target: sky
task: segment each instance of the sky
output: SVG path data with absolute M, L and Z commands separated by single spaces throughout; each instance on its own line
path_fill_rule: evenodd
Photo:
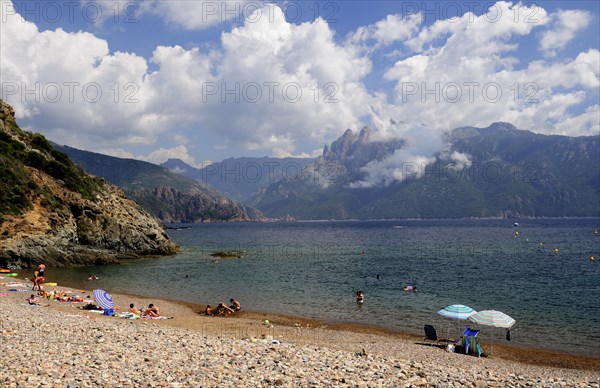
M 537 133 L 575 136 L 600 135 L 599 1 L 482 2 L 388 1 L 306 1 L 266 2 L 260 1 L 68 0 L 20 1 L 0 0 L 0 74 L 1 98 L 14 106 L 20 127 L 41 133 L 54 142 L 90 151 L 160 163 L 175 157 L 200 168 L 208 162 L 243 156 L 315 156 L 347 129 L 357 131 L 366 125 L 373 129 L 373 140 L 405 139 L 406 149 L 369 167 L 373 178 L 358 184 L 363 187 L 387 181 L 385 175 L 394 176 L 398 163 L 408 160 L 431 161 L 432 155 L 447 152 L 442 133 L 460 126 L 485 127 L 500 120 Z M 468 155 L 448 155 L 457 161 L 468 160 Z

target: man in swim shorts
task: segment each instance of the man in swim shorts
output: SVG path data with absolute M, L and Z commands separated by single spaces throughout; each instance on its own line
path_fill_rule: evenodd
M 241 310 L 241 306 L 240 302 L 232 298 L 233 299 L 230 299 L 231 306 L 229 307 L 235 312 Z

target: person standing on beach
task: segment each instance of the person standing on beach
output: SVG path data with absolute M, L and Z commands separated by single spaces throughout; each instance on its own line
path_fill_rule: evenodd
M 38 276 L 42 276 L 43 278 L 45 271 L 46 267 L 44 263 L 40 263 L 38 266 Z
M 42 288 L 41 285 L 45 280 L 45 271 L 46 267 L 44 263 L 40 263 L 38 266 L 37 271 L 35 271 L 34 275 L 32 291 L 33 289 L 34 291 L 37 285 L 38 290 L 42 292 Z

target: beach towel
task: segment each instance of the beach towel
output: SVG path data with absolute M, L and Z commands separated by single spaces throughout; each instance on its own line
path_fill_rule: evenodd
M 152 316 L 142 315 L 141 318 L 148 319 L 173 319 L 173 317 L 166 316 L 150 317 Z
M 140 316 L 132 313 L 130 312 L 125 312 L 118 315 L 119 318 L 134 319 L 140 319 Z

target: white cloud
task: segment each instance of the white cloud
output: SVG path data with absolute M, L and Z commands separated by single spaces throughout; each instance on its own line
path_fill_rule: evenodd
M 232 0 L 222 0 L 218 1 L 208 0 L 150 0 L 144 5 L 144 9 L 161 16 L 168 22 L 190 30 L 196 30 L 208 28 L 215 25 L 232 21 L 236 23 L 241 23 L 245 17 L 251 14 L 261 5 L 261 1 Z M 261 17 L 268 18 L 268 13 Z
M 321 144 L 335 136 L 340 129 L 356 126 L 367 112 L 369 101 L 372 97 L 360 80 L 370 71 L 371 62 L 353 49 L 336 44 L 333 32 L 323 20 L 297 25 L 287 22 L 281 9 L 273 5 L 268 5 L 260 12 L 274 15 L 272 20 L 264 18 L 222 34 L 222 44 L 223 50 L 215 71 L 215 85 L 204 84 L 206 90 L 212 88 L 211 94 L 205 93 L 204 102 L 211 113 L 204 122 L 207 127 L 219 132 L 228 131 L 230 142 L 244 145 L 253 149 L 279 149 L 292 154 L 297 141 L 304 140 Z
M 371 50 L 390 45 L 395 42 L 408 40 L 414 36 L 422 22 L 422 15 L 418 13 L 414 14 L 406 15 L 395 14 L 387 15 L 385 19 L 380 20 L 373 24 L 360 27 L 348 36 L 348 43 L 367 47 L 368 44 L 374 41 L 370 49 Z
M 161 128 L 144 108 L 145 98 L 149 92 L 144 83 L 147 66 L 145 59 L 134 54 L 120 52 L 110 53 L 107 41 L 85 32 L 70 33 L 61 29 L 41 31 L 32 23 L 24 20 L 17 14 L 3 16 L 2 31 L 3 38 L 1 51 L 2 63 L 2 97 L 14 106 L 18 117 L 31 118 L 36 130 L 42 130 L 57 142 L 78 146 L 83 142 L 101 147 L 108 147 L 117 141 L 123 144 L 150 144 Z M 7 1 L 3 0 L 1 6 L 5 7 Z
M 280 158 L 286 158 L 290 157 L 295 158 L 315 158 L 321 155 L 322 154 L 322 150 L 321 148 L 313 150 L 312 152 L 308 153 L 305 152 L 297 154 L 293 154 L 286 150 L 279 148 L 275 148 L 271 151 L 273 152 L 273 157 Z
M 374 160 L 370 162 L 360 170 L 366 174 L 364 179 L 360 181 L 351 183 L 349 187 L 358 188 L 365 188 L 377 186 L 386 186 L 395 181 L 401 182 L 409 178 L 417 178 L 423 175 L 425 171 L 425 166 L 435 161 L 435 154 L 442 151 L 445 147 L 441 132 L 435 129 L 424 126 L 409 125 L 407 126 L 399 126 L 394 123 L 390 125 L 402 133 L 401 138 L 405 140 L 405 145 L 389 156 L 381 160 Z
M 154 151 L 148 155 L 144 155 L 138 156 L 138 159 L 144 160 L 159 165 L 169 159 L 179 159 L 194 167 L 202 168 L 201 163 L 196 162 L 195 158 L 189 154 L 188 148 L 184 145 L 180 145 L 172 148 L 160 148 Z
M 550 16 L 537 6 L 534 21 L 513 17 L 517 6 L 522 15 L 532 15 L 524 5 L 498 2 L 488 14 L 477 16 L 471 14 L 422 26 L 419 14 L 404 18 L 392 14 L 375 23 L 359 28 L 340 43 L 332 26 L 321 19 L 300 24 L 288 23 L 278 5 L 264 5 L 253 14 L 243 14 L 250 20 L 221 33 L 220 43 L 209 50 L 158 45 L 149 58 L 126 52 L 111 52 L 108 40 L 86 32 L 67 32 L 61 29 L 41 31 L 18 15 L 2 15 L 2 97 L 15 106 L 18 117 L 56 141 L 82 149 L 104 150 L 118 156 L 147 153 L 144 159 L 161 163 L 174 154 L 194 164 L 195 150 L 255 150 L 279 156 L 315 154 L 311 151 L 337 137 L 346 128 L 358 129 L 368 120 L 376 130 L 373 139 L 412 138 L 411 148 L 370 168 L 373 175 L 366 184 L 381 184 L 389 176 L 404 179 L 395 163 L 411 160 L 426 161 L 446 148 L 433 134 L 464 125 L 486 126 L 495 121 L 505 121 L 536 132 L 575 135 L 598 133 L 598 105 L 593 102 L 600 86 L 600 54 L 597 47 L 559 61 L 546 58 L 521 64 L 518 57 L 520 37 L 534 38 L 541 29 L 540 47 L 556 51 L 574 39 L 568 35 L 577 31 L 572 22 L 586 23 L 585 13 L 561 11 Z M 158 11 L 175 27 L 200 30 L 223 20 L 237 24 L 233 14 L 194 18 L 208 2 L 141 2 L 143 12 Z M 369 90 L 366 79 L 379 81 L 372 72 L 371 55 L 375 49 L 390 50 L 399 59 L 382 77 L 395 87 L 393 93 Z M 53 84 L 59 85 L 63 95 L 56 101 L 51 101 Z M 90 102 L 98 84 L 103 96 L 98 102 Z M 563 41 L 551 35 L 562 28 L 566 30 Z M 68 94 L 72 82 L 77 84 L 72 102 Z M 433 138 L 419 136 L 417 129 L 430 133 Z M 88 95 L 82 96 L 82 87 L 88 86 Z M 496 102 L 493 92 L 503 92 Z M 386 174 L 375 172 L 380 167 Z
M 427 123 L 433 123 L 442 130 L 449 130 L 463 125 L 486 126 L 495 121 L 508 121 L 523 129 L 549 133 L 556 131 L 551 126 L 542 125 L 550 114 L 561 120 L 570 117 L 570 110 L 597 92 L 600 66 L 597 48 L 590 50 L 569 61 L 561 62 L 533 61 L 520 69 L 515 69 L 519 59 L 511 55 L 517 48 L 518 37 L 530 34 L 548 21 L 547 13 L 539 7 L 536 16 L 540 23 L 526 23 L 524 17 L 516 21 L 511 10 L 518 5 L 501 2 L 494 7 L 501 9 L 500 17 L 493 23 L 489 22 L 492 16 L 465 15 L 455 22 L 441 21 L 423 29 L 410 44 L 417 52 L 413 55 L 399 61 L 385 73 L 386 80 L 395 81 L 395 106 L 388 108 L 390 117 L 401 118 L 409 117 Z M 572 133 L 589 132 L 589 128 L 572 128 Z
M 550 15 L 552 19 L 552 27 L 543 33 L 540 40 L 540 48 L 546 57 L 555 57 L 558 51 L 563 49 L 574 39 L 577 32 L 587 27 L 592 19 L 591 13 L 581 10 L 560 10 L 554 14 Z

